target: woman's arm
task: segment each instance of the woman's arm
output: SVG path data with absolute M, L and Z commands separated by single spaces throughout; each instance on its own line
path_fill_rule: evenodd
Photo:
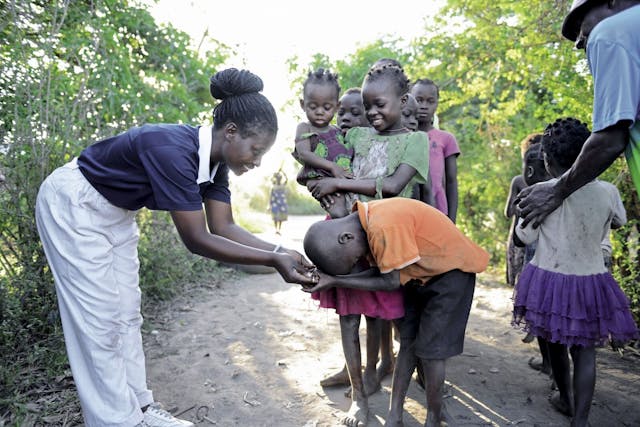
M 230 204 L 206 198 L 205 203 L 206 220 L 211 233 L 224 237 L 238 243 L 255 248 L 263 250 L 271 251 L 275 248 L 274 244 L 264 241 L 235 223 L 232 211 Z
M 457 155 L 451 155 L 445 159 L 445 188 L 448 210 L 448 217 L 455 223 L 456 221 L 458 205 L 458 193 L 457 170 Z
M 377 179 L 349 179 L 323 178 L 308 185 L 314 198 L 319 199 L 327 195 L 337 192 L 352 192 L 372 197 L 376 196 L 377 191 L 376 184 Z M 413 167 L 403 163 L 399 165 L 393 174 L 381 179 L 381 188 L 382 196 L 386 198 L 397 196 L 405 187 L 417 172 Z
M 310 285 L 315 283 L 309 272 L 312 266 L 302 255 L 294 251 L 272 252 L 277 247 L 261 240 L 234 224 L 223 225 L 225 220 L 216 220 L 214 225 L 209 224 L 213 232 L 209 232 L 203 211 L 172 211 L 171 215 L 174 223 L 183 242 L 190 252 L 209 258 L 224 262 L 255 265 L 264 265 L 276 268 L 286 282 Z M 207 207 L 223 216 L 226 211 L 226 220 L 233 221 L 230 205 L 222 202 L 207 200 Z M 226 205 L 227 209 L 219 205 Z M 216 228 L 223 233 L 216 232 Z M 207 216 L 211 215 L 208 209 Z
M 394 270 L 388 273 L 382 274 L 376 269 L 370 269 L 362 272 L 353 274 L 336 276 L 331 276 L 319 271 L 319 281 L 313 288 L 304 288 L 304 292 L 314 292 L 329 289 L 335 287 L 368 290 L 377 290 L 388 291 L 400 288 L 400 276 L 398 270 Z

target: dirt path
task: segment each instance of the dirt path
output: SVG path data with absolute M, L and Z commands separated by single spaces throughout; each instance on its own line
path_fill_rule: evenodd
M 156 397 L 170 410 L 201 425 L 302 427 L 339 425 L 341 414 L 351 403 L 344 396 L 344 388 L 321 389 L 318 382 L 325 374 L 338 370 L 343 364 L 337 317 L 333 312 L 318 308 L 298 287 L 284 283 L 277 274 L 233 274 L 229 280 L 190 292 L 149 322 L 150 328 L 145 337 L 149 383 Z M 550 389 L 549 379 L 527 367 L 528 358 L 538 354 L 534 344 L 521 343 L 522 333 L 510 327 L 510 289 L 496 285 L 494 278 L 482 274 L 477 287 L 463 354 L 450 360 L 447 369 L 448 390 L 447 405 L 458 425 L 568 426 L 568 419 L 552 410 L 546 399 Z M 598 377 L 590 421 L 593 426 L 640 426 L 640 359 L 629 354 L 623 358 L 607 348 L 598 351 Z M 412 381 L 405 406 L 405 423 L 407 427 L 421 426 L 425 418 L 424 398 L 420 389 Z M 383 382 L 383 390 L 369 398 L 372 409 L 369 426 L 383 425 L 389 400 L 390 382 L 389 378 Z M 283 243 L 297 248 L 309 222 L 320 218 L 294 218 L 285 223 Z M 195 414 L 200 407 L 208 411 L 209 421 Z M 264 236 L 275 242 L 276 236 Z

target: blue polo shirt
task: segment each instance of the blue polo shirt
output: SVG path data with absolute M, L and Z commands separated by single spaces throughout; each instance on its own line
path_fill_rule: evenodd
M 230 203 L 228 168 L 225 164 L 210 165 L 211 127 L 195 127 L 187 125 L 161 124 L 152 124 L 132 128 L 125 132 L 98 142 L 84 149 L 78 159 L 79 169 L 92 186 L 113 205 L 130 210 L 137 210 L 143 207 L 154 210 L 201 210 L 204 198 Z
M 603 20 L 596 25 L 589 36 L 587 44 L 587 56 L 594 83 L 593 131 L 597 132 L 607 128 L 623 120 L 628 120 L 632 124 L 640 118 L 640 4 L 627 9 Z

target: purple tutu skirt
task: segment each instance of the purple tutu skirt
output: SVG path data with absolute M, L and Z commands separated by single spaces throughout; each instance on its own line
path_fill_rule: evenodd
M 638 338 L 638 330 L 630 312 L 628 299 L 610 273 L 604 273 L 584 276 L 570 275 L 544 270 L 529 263 L 524 268 L 514 291 L 514 307 L 512 324 L 548 341 L 569 346 L 575 345 L 587 347 L 604 346 L 610 339 L 623 342 Z
M 404 316 L 404 303 L 402 289 L 391 291 L 367 291 L 358 289 L 340 288 L 333 288 L 325 291 L 321 291 L 312 293 L 312 298 L 319 301 L 322 308 L 333 308 L 338 315 L 348 315 L 359 314 L 371 317 L 389 320 L 400 318 Z

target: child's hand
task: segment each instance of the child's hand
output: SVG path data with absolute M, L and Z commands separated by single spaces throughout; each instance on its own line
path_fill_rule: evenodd
M 302 291 L 309 293 L 326 290 L 334 287 L 333 282 L 334 277 L 325 273 L 321 272 L 320 270 L 316 270 L 317 279 L 315 286 L 310 287 L 303 285 Z
M 333 177 L 341 179 L 351 179 L 353 178 L 353 174 L 340 166 L 336 164 L 335 163 L 330 172 L 333 176 Z
M 308 184 L 308 188 L 311 192 L 312 196 L 318 200 L 327 195 L 334 193 L 338 191 L 336 178 L 322 178 L 324 179 L 314 180 Z

